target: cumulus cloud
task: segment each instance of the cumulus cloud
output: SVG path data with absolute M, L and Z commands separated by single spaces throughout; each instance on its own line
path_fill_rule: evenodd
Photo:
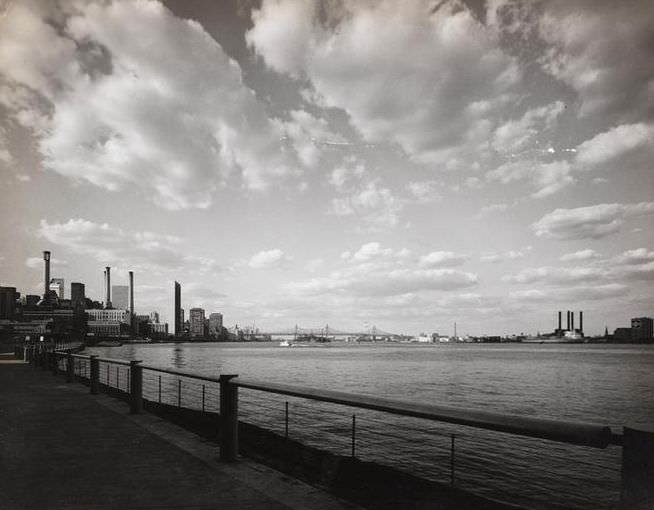
M 202 272 L 219 269 L 215 261 L 209 258 L 191 255 L 180 238 L 146 231 L 142 232 L 130 232 L 106 223 L 96 223 L 81 219 L 71 219 L 64 223 L 50 223 L 46 220 L 41 220 L 37 235 L 50 243 L 60 246 L 77 254 L 92 257 L 101 264 L 116 266 L 123 269 L 129 269 L 160 272 L 168 270 L 178 270 L 184 268 Z
M 565 262 L 570 261 L 578 261 L 591 260 L 599 257 L 599 254 L 595 250 L 591 249 L 585 249 L 565 254 L 560 257 L 560 260 Z
M 268 269 L 280 267 L 292 259 L 281 250 L 276 248 L 277 249 L 264 250 L 257 253 L 250 258 L 248 262 L 248 266 L 255 269 Z
M 538 282 L 549 284 L 573 284 L 581 282 L 589 282 L 594 281 L 608 277 L 610 273 L 607 269 L 600 267 L 574 267 L 570 268 L 552 267 L 541 267 L 537 268 L 527 268 L 514 275 L 503 276 L 503 280 L 510 283 L 527 284 Z
M 198 23 L 177 18 L 158 1 L 126 1 L 109 3 L 91 2 L 68 3 L 59 11 L 54 4 L 15 3 L 6 15 L 0 35 L 0 66 L 5 83 L 1 100 L 17 121 L 33 130 L 38 139 L 37 147 L 47 168 L 76 181 L 91 183 L 109 190 L 136 188 L 163 207 L 173 209 L 209 206 L 215 189 L 224 185 L 228 177 L 238 170 L 248 188 L 260 188 L 289 173 L 289 160 L 281 151 L 277 126 L 268 118 L 265 108 L 243 83 L 240 68 L 202 28 Z M 314 157 L 304 147 L 300 158 L 308 161 Z M 309 120 L 298 116 L 297 123 L 305 127 Z
M 331 173 L 330 182 L 336 188 L 337 196 L 331 200 L 330 207 L 328 213 L 337 216 L 350 216 L 355 215 L 359 217 L 373 229 L 378 229 L 384 227 L 394 227 L 398 225 L 400 220 L 400 214 L 404 207 L 405 200 L 395 195 L 391 189 L 382 185 L 380 179 L 370 177 L 363 164 L 355 158 L 346 158 L 342 165 L 338 167 Z
M 513 291 L 509 292 L 509 298 L 521 302 L 525 301 L 538 302 L 546 302 L 559 303 L 563 300 L 573 301 L 577 302 L 602 300 L 625 296 L 629 294 L 630 290 L 629 286 L 623 284 L 613 283 L 599 285 L 576 285 L 571 287 L 539 289 L 530 289 Z
M 315 296 L 335 293 L 340 296 L 365 297 L 401 296 L 424 291 L 439 291 L 463 289 L 476 285 L 478 280 L 475 274 L 454 269 L 434 267 L 440 265 L 455 265 L 461 256 L 445 252 L 429 254 L 425 257 L 414 257 L 408 249 L 394 250 L 383 246 L 377 242 L 363 244 L 357 251 L 346 251 L 341 256 L 343 267 L 333 271 L 326 276 L 314 278 L 309 280 L 289 283 L 285 288 L 293 296 Z
M 493 134 L 492 145 L 495 150 L 505 153 L 518 153 L 526 149 L 539 133 L 552 127 L 556 119 L 564 110 L 564 102 L 558 101 L 545 106 L 528 110 L 519 120 L 511 120 L 498 127 Z
M 444 162 L 462 147 L 475 148 L 485 145 L 499 108 L 509 100 L 520 77 L 516 60 L 503 52 L 494 30 L 479 22 L 467 7 L 458 2 L 443 1 L 436 7 L 425 1 L 407 2 L 337 2 L 328 9 L 320 9 L 317 2 L 296 2 L 292 0 L 265 0 L 252 16 L 253 26 L 246 36 L 249 43 L 273 70 L 308 80 L 319 103 L 324 106 L 340 108 L 347 112 L 351 122 L 368 141 L 395 141 L 410 155 L 421 161 Z
M 620 125 L 598 134 L 582 143 L 577 148 L 576 160 L 582 168 L 591 169 L 604 166 L 617 166 L 616 170 L 622 170 L 633 157 L 641 157 L 644 162 L 650 163 L 653 155 L 654 135 L 654 125 L 642 123 Z
M 463 254 L 459 254 L 449 251 L 435 251 L 423 256 L 419 260 L 419 265 L 422 267 L 436 267 L 455 266 L 463 264 L 469 257 Z
M 565 83 L 578 93 L 581 101 L 580 115 L 603 114 L 625 119 L 640 117 L 644 113 L 650 115 L 654 107 L 654 61 L 651 57 L 652 26 L 654 26 L 654 11 L 649 0 L 637 0 L 626 2 L 599 1 L 590 0 L 570 2 L 563 0 L 544 2 L 543 13 L 538 22 L 539 33 L 549 47 L 542 64 L 546 71 Z
M 282 139 L 289 140 L 295 151 L 300 161 L 307 167 L 312 168 L 316 166 L 320 160 L 323 154 L 324 147 L 337 143 L 344 143 L 343 137 L 331 131 L 326 120 L 321 118 L 318 118 L 303 110 L 294 110 L 289 112 L 290 120 L 286 121 L 278 120 L 275 121 L 282 136 Z
M 576 181 L 572 174 L 572 168 L 569 162 L 564 160 L 546 163 L 534 160 L 520 160 L 505 163 L 487 173 L 486 178 L 490 181 L 498 181 L 505 184 L 516 181 L 527 180 L 531 180 L 533 185 L 536 189 L 532 195 L 535 198 L 544 198 L 556 193 L 571 185 Z
M 409 193 L 415 198 L 418 203 L 429 203 L 441 199 L 441 197 L 437 190 L 439 183 L 435 181 L 431 180 L 429 181 L 411 181 L 407 183 L 406 188 Z
M 505 211 L 509 209 L 509 204 L 503 203 L 493 204 L 482 206 L 479 212 L 477 214 L 475 218 L 480 219 L 485 217 L 496 213 Z
M 540 237 L 564 240 L 577 239 L 598 239 L 616 233 L 621 229 L 623 220 L 628 217 L 639 216 L 654 213 L 654 202 L 641 202 L 632 204 L 599 204 L 591 206 L 571 209 L 557 209 L 545 215 L 531 226 L 535 234 Z

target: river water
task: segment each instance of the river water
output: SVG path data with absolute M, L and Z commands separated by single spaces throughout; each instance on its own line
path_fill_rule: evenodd
M 179 368 L 209 375 L 229 373 L 260 380 L 336 390 L 418 402 L 569 421 L 580 421 L 612 426 L 619 433 L 622 425 L 651 429 L 654 425 L 654 346 L 578 344 L 570 345 L 471 344 L 430 345 L 408 344 L 335 344 L 288 348 L 273 343 L 237 344 L 146 344 L 89 349 L 92 353 L 111 358 L 140 359 L 145 363 L 170 368 Z M 531 439 L 356 410 L 356 454 L 360 459 L 384 462 L 435 480 L 449 482 L 454 471 L 455 485 L 495 499 L 512 502 L 532 508 L 612 508 L 619 498 L 620 448 L 612 447 L 602 450 Z M 351 453 L 351 415 L 354 410 L 291 399 L 290 435 L 313 444 L 344 454 Z M 248 397 L 243 391 L 242 415 L 284 434 L 283 397 L 264 402 L 259 396 Z M 455 434 L 454 466 L 452 462 L 451 436 Z

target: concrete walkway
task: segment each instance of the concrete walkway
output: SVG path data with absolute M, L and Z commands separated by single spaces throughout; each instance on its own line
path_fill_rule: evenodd
M 56 509 L 79 510 L 148 508 L 153 509 L 311 509 L 324 510 L 355 509 L 353 505 L 266 467 L 244 460 L 234 464 L 219 463 L 217 447 L 174 425 L 148 414 L 133 416 L 128 414 L 128 405 L 104 395 L 90 395 L 88 388 L 77 383 L 67 384 L 63 375 L 56 376 L 28 365 L 2 362 L 0 366 L 0 508 L 7 510 Z

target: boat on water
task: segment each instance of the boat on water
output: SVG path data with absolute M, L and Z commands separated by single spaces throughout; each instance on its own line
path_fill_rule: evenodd
M 281 347 L 293 347 L 294 345 L 293 343 L 288 341 L 289 340 L 284 340 L 279 343 L 280 348 Z

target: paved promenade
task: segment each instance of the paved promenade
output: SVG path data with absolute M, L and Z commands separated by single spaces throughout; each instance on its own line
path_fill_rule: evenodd
M 55 376 L 51 373 L 22 364 L 0 362 L 0 508 L 7 510 L 53 509 L 84 510 L 147 508 L 152 509 L 311 509 L 324 510 L 355 509 L 355 506 L 268 468 L 246 460 L 233 464 L 219 463 L 217 447 L 174 425 L 148 414 L 133 416 L 128 414 L 128 405 L 104 395 L 90 395 L 88 388 L 79 384 L 67 384 L 63 375 Z

